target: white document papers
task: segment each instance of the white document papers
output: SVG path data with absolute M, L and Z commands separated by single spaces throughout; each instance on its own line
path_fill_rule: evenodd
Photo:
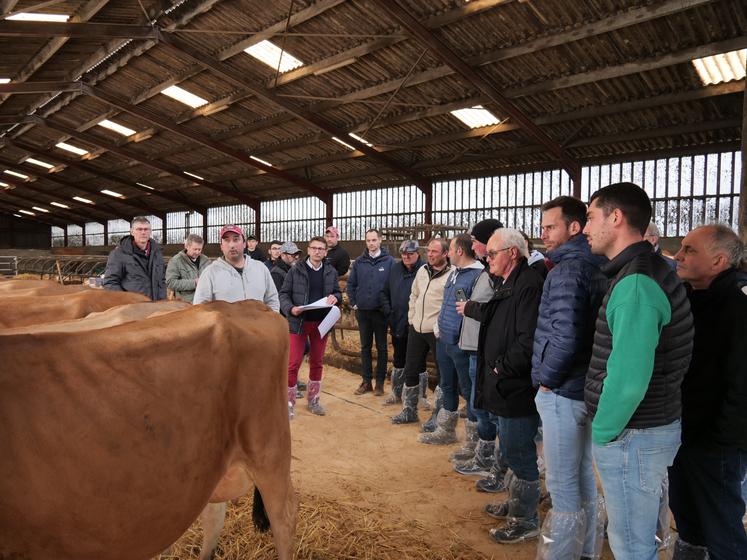
M 341 317 L 341 313 L 340 309 L 336 306 L 331 306 L 330 310 L 318 327 L 319 332 L 321 337 L 324 337 Z
M 327 298 L 323 297 L 316 301 L 309 304 L 302 306 L 298 307 L 303 311 L 319 309 L 328 308 L 334 305 L 327 303 Z

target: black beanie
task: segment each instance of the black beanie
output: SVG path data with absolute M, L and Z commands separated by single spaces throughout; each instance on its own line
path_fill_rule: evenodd
M 503 227 L 503 225 L 498 219 L 485 219 L 474 225 L 471 231 L 471 235 L 478 241 L 486 245 L 494 231 Z

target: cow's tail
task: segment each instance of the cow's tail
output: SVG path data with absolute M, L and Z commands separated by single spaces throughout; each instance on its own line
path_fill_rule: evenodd
M 253 523 L 256 529 L 261 532 L 267 532 L 270 528 L 270 524 L 261 494 L 255 485 L 253 500 L 252 517 Z

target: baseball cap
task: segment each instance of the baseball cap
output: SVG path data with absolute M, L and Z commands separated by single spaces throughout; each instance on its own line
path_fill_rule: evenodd
M 237 234 L 243 238 L 244 234 L 243 230 L 238 226 L 230 224 L 227 224 L 222 227 L 220 231 L 220 236 L 221 240 L 227 233 L 233 233 Z
M 494 232 L 496 230 L 504 227 L 500 221 L 496 219 L 486 219 L 477 223 L 472 227 L 471 234 L 479 243 L 487 244 L 489 239 Z
M 340 237 L 339 229 L 334 226 L 329 226 L 325 229 L 325 233 L 330 232 L 334 234 L 338 237 Z
M 281 253 L 289 254 L 294 255 L 301 252 L 297 245 L 292 242 L 285 242 L 281 247 Z
M 418 252 L 419 246 L 417 241 L 413 240 L 406 240 L 401 243 L 399 250 L 400 253 L 414 253 Z
M 257 240 L 256 236 L 252 233 L 248 233 L 246 237 L 247 240 Z

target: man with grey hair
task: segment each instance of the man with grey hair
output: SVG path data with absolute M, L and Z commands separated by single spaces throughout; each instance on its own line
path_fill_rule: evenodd
M 115 291 L 128 291 L 141 293 L 155 301 L 166 299 L 165 268 L 160 245 L 151 236 L 152 230 L 150 222 L 146 217 L 139 216 L 132 219 L 130 234 L 121 239 L 118 246 L 109 254 L 104 275 L 103 287 L 108 290 Z
M 746 506 L 740 489 L 747 465 L 747 361 L 744 354 L 744 345 L 747 340 L 747 296 L 739 288 L 737 274 L 745 246 L 731 229 L 723 225 L 707 225 L 695 229 L 686 235 L 675 258 L 679 277 L 687 283 L 694 324 L 694 343 L 691 363 L 682 385 L 682 443 L 669 470 L 669 502 L 677 525 L 678 539 L 675 545 L 675 559 L 704 559 L 709 557 L 714 560 L 747 558 L 747 536 L 741 520 Z
M 495 231 L 488 241 L 487 256 L 491 273 L 499 282 L 492 298 L 486 303 L 471 301 L 457 305 L 457 310 L 480 322 L 475 407 L 489 411 L 491 420 L 496 426 L 501 447 L 501 459 L 513 473 L 508 482 L 508 499 L 504 502 L 486 505 L 485 511 L 493 517 L 508 520 L 504 527 L 491 529 L 490 535 L 497 542 L 506 544 L 520 542 L 537 536 L 539 532 L 538 506 L 540 494 L 540 483 L 534 439 L 539 425 L 539 417 L 534 400 L 536 392 L 531 380 L 531 362 L 534 337 L 543 285 L 542 277 L 527 264 L 528 252 L 522 233 L 514 229 L 502 228 Z
M 676 270 L 676 261 L 672 258 L 662 253 L 662 249 L 659 245 L 659 241 L 661 234 L 659 229 L 655 222 L 651 221 L 648 226 L 645 233 L 644 238 L 647 241 L 654 247 L 654 252 L 666 260 L 664 261 L 674 270 Z
M 210 264 L 210 259 L 202 253 L 204 243 L 203 238 L 195 234 L 190 234 L 185 238 L 184 249 L 171 258 L 166 270 L 166 286 L 174 292 L 175 297 L 189 303 L 193 302 L 196 287 L 200 274 Z

